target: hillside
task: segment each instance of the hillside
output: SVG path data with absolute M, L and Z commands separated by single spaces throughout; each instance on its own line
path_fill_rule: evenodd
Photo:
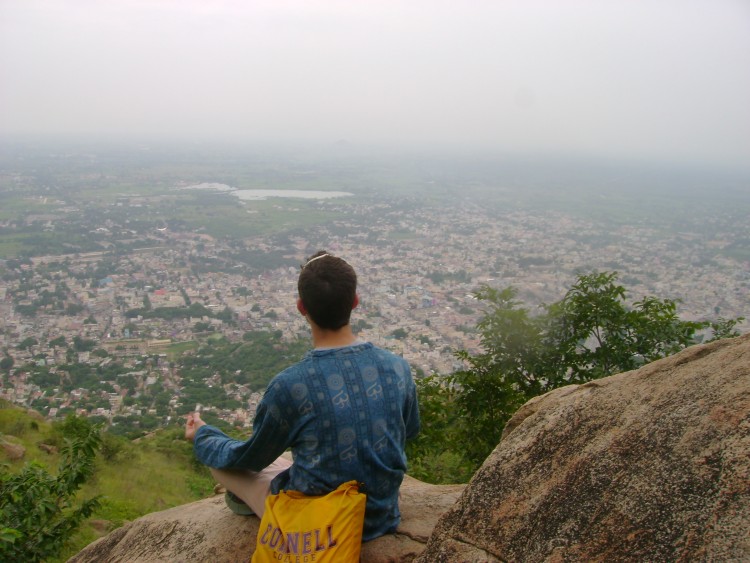
M 64 561 L 92 541 L 127 522 L 149 513 L 203 498 L 212 492 L 213 482 L 206 469 L 194 463 L 190 444 L 184 440 L 180 428 L 161 430 L 135 441 L 131 441 L 105 433 L 102 448 L 97 456 L 95 476 L 85 484 L 79 494 L 80 499 L 101 495 L 101 506 L 74 536 L 56 561 Z M 54 474 L 57 470 L 60 458 L 58 450 L 63 441 L 59 426 L 48 423 L 37 412 L 23 410 L 2 400 L 0 404 L 0 463 L 5 471 L 17 472 L 27 463 L 37 462 Z M 51 446 L 42 448 L 39 444 Z

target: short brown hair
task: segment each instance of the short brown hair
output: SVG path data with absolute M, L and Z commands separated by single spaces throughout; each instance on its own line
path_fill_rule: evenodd
M 310 257 L 302 267 L 298 281 L 298 292 L 306 311 L 317 325 L 323 329 L 334 330 L 341 328 L 349 323 L 356 296 L 357 277 L 353 268 L 344 260 L 325 251 L 319 251 Z

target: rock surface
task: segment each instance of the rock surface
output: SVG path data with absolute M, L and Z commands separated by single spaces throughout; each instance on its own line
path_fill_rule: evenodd
M 558 389 L 525 404 L 508 423 L 503 439 L 472 480 L 454 507 L 441 518 L 418 562 L 521 561 L 530 562 L 623 561 L 750 561 L 750 335 L 694 347 L 636 370 L 586 384 Z
M 259 519 L 253 516 L 248 517 L 235 515 L 225 505 L 222 494 L 211 498 L 144 516 L 114 531 L 93 543 L 68 561 L 77 563 L 124 562 L 132 563 L 179 562 L 210 562 L 214 563 L 247 562 L 254 551 Z M 382 537 L 363 545 L 361 561 L 375 563 L 411 561 L 422 551 L 440 515 L 450 508 L 463 490 L 464 485 L 430 485 L 406 476 L 401 491 L 402 523 L 397 533 Z
M 0 439 L 0 451 L 2 451 L 9 461 L 17 461 L 24 458 L 26 450 L 21 444 L 14 442 L 18 440 L 13 436 L 6 436 Z

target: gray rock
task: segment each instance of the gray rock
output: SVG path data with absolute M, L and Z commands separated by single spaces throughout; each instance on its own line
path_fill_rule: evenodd
M 59 453 L 59 449 L 55 446 L 43 443 L 38 443 L 37 445 L 39 449 L 51 455 Z
M 694 347 L 636 370 L 586 384 L 558 389 L 525 404 L 508 423 L 501 442 L 476 474 L 454 507 L 441 518 L 418 562 L 499 561 L 550 562 L 603 561 L 750 561 L 750 335 Z
M 13 436 L 5 436 L 4 438 L 0 438 L 0 449 L 10 461 L 17 461 L 24 458 L 26 451 L 22 444 L 16 443 L 18 439 Z

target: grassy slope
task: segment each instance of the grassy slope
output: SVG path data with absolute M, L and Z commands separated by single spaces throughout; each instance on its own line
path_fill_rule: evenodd
M 111 450 L 120 450 L 108 461 L 100 454 L 97 459 L 97 470 L 94 476 L 80 491 L 80 499 L 101 495 L 101 507 L 94 515 L 71 539 L 59 560 L 64 561 L 95 539 L 128 521 L 148 513 L 191 502 L 211 495 L 214 483 L 207 471 L 193 461 L 191 446 L 183 439 L 181 429 L 161 430 L 136 442 L 116 441 L 110 443 Z M 26 462 L 37 461 L 54 473 L 57 469 L 59 458 L 58 454 L 47 454 L 38 448 L 39 443 L 51 443 L 55 441 L 53 426 L 23 410 L 6 404 L 0 404 L 0 438 L 23 445 L 27 450 L 23 460 L 10 462 L 4 452 L 0 450 L 0 463 L 7 465 L 9 471 L 18 471 Z

